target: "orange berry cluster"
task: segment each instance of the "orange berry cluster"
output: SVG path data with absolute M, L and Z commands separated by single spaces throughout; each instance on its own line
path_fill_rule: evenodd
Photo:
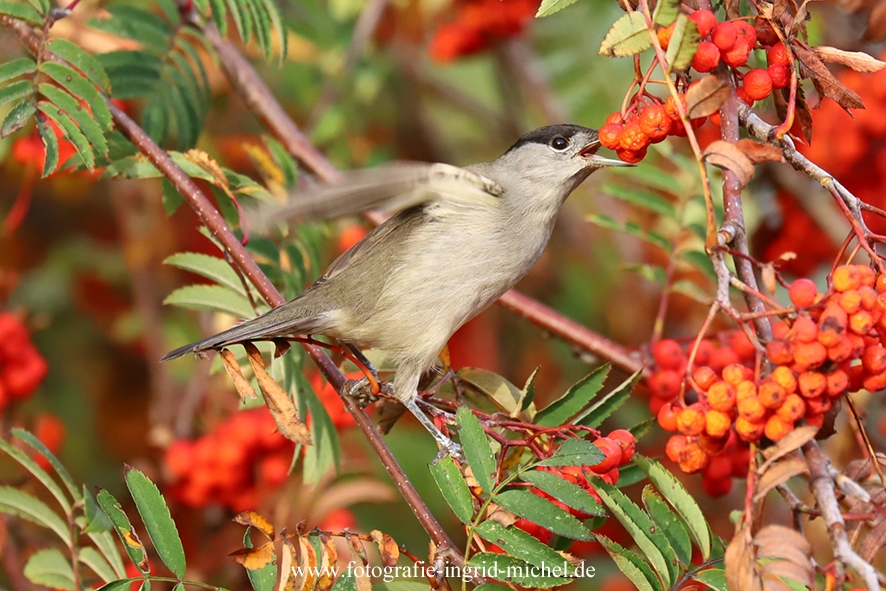
M 295 445 L 278 433 L 273 419 L 265 408 L 256 408 L 236 413 L 221 423 L 211 432 L 195 440 L 177 440 L 166 449 L 165 463 L 171 475 L 169 495 L 191 507 L 204 507 L 211 504 L 217 504 L 238 511 L 255 509 L 263 495 L 281 486 L 287 479 Z
M 48 364 L 32 342 L 27 329 L 21 320 L 14 314 L 7 312 L 0 312 L 0 410 L 2 410 L 10 400 L 27 398 L 33 393 L 48 373 Z
M 758 19 L 755 26 L 741 19 L 719 22 L 711 10 L 697 10 L 688 16 L 696 25 L 702 38 L 691 64 L 694 70 L 704 73 L 714 70 L 721 62 L 733 69 L 733 74 L 739 81 L 735 89 L 740 98 L 750 105 L 769 96 L 773 89 L 785 88 L 790 83 L 790 69 L 793 59 L 791 52 L 779 41 L 775 32 L 765 20 Z M 600 143 L 605 147 L 614 150 L 622 161 L 636 163 L 644 158 L 649 145 L 663 141 L 668 135 L 685 136 L 686 132 L 679 116 L 675 99 L 671 96 L 662 104 L 657 98 L 644 97 L 650 104 L 632 104 L 625 114 L 615 113 L 609 116 L 599 132 Z M 739 69 L 745 67 L 751 52 L 755 48 L 766 49 L 768 68 L 753 68 L 743 74 Z M 663 49 L 667 49 L 675 28 L 675 24 L 657 30 L 658 40 Z M 702 125 L 707 118 L 697 118 L 690 122 L 694 128 Z M 712 123 L 719 124 L 719 113 L 711 116 Z M 679 98 L 685 107 L 685 95 L 680 94 Z
M 666 431 L 679 432 L 668 441 L 666 454 L 687 473 L 700 472 L 732 441 L 756 442 L 764 438 L 776 442 L 792 431 L 799 421 L 820 427 L 836 400 L 845 393 L 860 390 L 878 391 L 886 387 L 886 274 L 878 278 L 871 268 L 863 265 L 842 265 L 833 272 L 831 290 L 821 295 L 812 281 L 800 278 L 789 287 L 789 296 L 797 315 L 790 323 L 780 322 L 773 325 L 774 338 L 765 346 L 765 355 L 772 368 L 768 375 L 758 376 L 753 369 L 756 352 L 744 333 L 735 333 L 730 342 L 729 353 L 699 352 L 689 383 L 691 388 L 686 398 L 698 398 L 690 404 L 676 400 L 686 369 L 685 352 L 675 340 L 659 341 L 652 350 L 656 370 L 648 381 L 654 397 L 659 399 L 658 422 Z
M 431 40 L 429 51 L 431 57 L 440 62 L 450 62 L 460 57 L 478 53 L 494 45 L 498 40 L 519 35 L 538 11 L 540 0 L 511 0 L 505 3 L 498 0 L 465 0 L 456 3 L 457 14 L 454 21 L 441 24 Z

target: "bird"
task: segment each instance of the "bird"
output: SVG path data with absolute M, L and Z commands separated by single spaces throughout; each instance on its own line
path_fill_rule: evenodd
M 440 454 L 460 455 L 460 446 L 442 433 L 417 404 L 419 379 L 431 368 L 455 331 L 499 298 L 529 272 L 546 247 L 563 203 L 578 185 L 599 168 L 631 165 L 597 155 L 599 144 L 596 130 L 573 124 L 545 126 L 524 134 L 498 159 L 461 167 L 440 163 L 402 163 L 345 173 L 343 182 L 310 191 L 258 218 L 267 221 L 345 215 L 376 207 L 400 210 L 336 259 L 316 282 L 289 302 L 213 336 L 171 351 L 162 360 L 257 340 L 272 340 L 298 335 L 324 335 L 350 347 L 383 349 L 396 364 L 392 393 L 422 424 L 439 444 Z

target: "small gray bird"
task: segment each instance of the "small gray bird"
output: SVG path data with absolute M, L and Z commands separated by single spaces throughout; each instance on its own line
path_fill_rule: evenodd
M 524 135 L 498 160 L 460 168 L 443 164 L 402 164 L 345 174 L 345 182 L 309 193 L 267 216 L 270 220 L 342 215 L 373 208 L 403 209 L 334 261 L 323 276 L 292 301 L 216 335 L 170 352 L 162 360 L 242 342 L 273 339 L 299 334 L 327 335 L 346 345 L 383 349 L 398 363 L 393 385 L 395 396 L 421 421 L 446 453 L 459 454 L 459 447 L 437 429 L 416 403 L 419 379 L 433 364 L 455 331 L 513 287 L 535 264 L 548 242 L 559 210 L 572 191 L 594 171 L 605 166 L 626 166 L 623 162 L 596 156 L 599 145 L 596 130 L 565 124 L 540 128 Z

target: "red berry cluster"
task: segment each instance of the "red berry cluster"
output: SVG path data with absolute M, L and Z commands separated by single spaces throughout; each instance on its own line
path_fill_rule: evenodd
M 648 382 L 653 394 L 663 402 L 658 412 L 658 423 L 666 430 L 679 433 L 668 441 L 667 455 L 688 473 L 701 471 L 731 441 L 756 442 L 764 438 L 775 442 L 792 431 L 801 419 L 810 425 L 821 426 L 836 400 L 845 393 L 861 390 L 877 391 L 886 387 L 886 275 L 877 276 L 869 267 L 860 265 L 842 265 L 833 272 L 831 290 L 821 295 L 812 281 L 800 278 L 789 287 L 789 296 L 794 307 L 792 320 L 774 324 L 774 338 L 765 346 L 765 355 L 773 368 L 766 376 L 754 374 L 756 351 L 743 333 L 736 333 L 725 352 L 699 350 L 691 376 L 688 398 L 698 398 L 690 404 L 676 400 L 687 368 L 684 350 L 677 342 L 669 340 L 658 342 L 652 350 L 656 370 Z
M 48 373 L 48 364 L 33 344 L 27 329 L 20 319 L 12 313 L 0 312 L 0 410 L 2 410 L 11 399 L 24 399 L 31 395 Z
M 220 424 L 211 432 L 195 440 L 178 440 L 166 449 L 165 463 L 171 474 L 171 496 L 192 507 L 202 507 L 215 503 L 237 511 L 255 509 L 263 495 L 283 484 L 287 479 L 295 445 L 278 433 L 273 419 L 264 407 L 238 412 Z
M 531 21 L 539 7 L 540 0 L 511 0 L 505 3 L 498 0 L 467 0 L 457 3 L 457 14 L 454 21 L 440 25 L 431 41 L 429 53 L 433 59 L 442 62 L 449 62 L 459 57 L 480 52 L 493 45 L 496 40 L 515 36 L 521 33 L 527 23 Z

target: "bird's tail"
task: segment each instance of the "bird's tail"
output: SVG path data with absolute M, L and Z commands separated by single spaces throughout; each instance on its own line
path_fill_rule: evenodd
M 306 334 L 317 333 L 320 327 L 318 323 L 318 315 L 298 313 L 303 310 L 293 309 L 291 302 L 283 306 L 274 309 L 256 318 L 244 322 L 218 334 L 176 349 L 166 354 L 160 361 L 166 361 L 180 357 L 188 353 L 195 353 L 247 341 L 264 340 L 269 340 L 295 334 Z

